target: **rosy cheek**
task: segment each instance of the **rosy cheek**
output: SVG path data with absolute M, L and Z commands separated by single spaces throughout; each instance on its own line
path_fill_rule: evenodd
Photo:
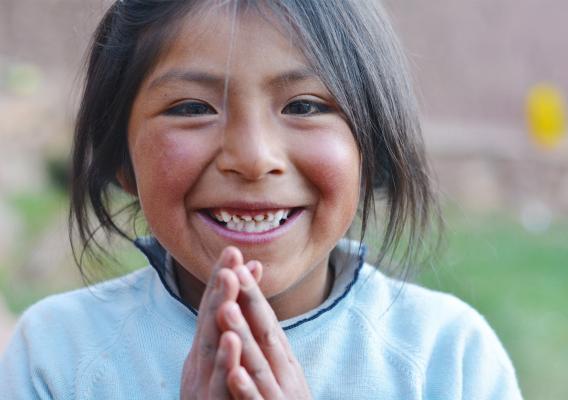
M 315 219 L 321 222 L 313 226 L 319 230 L 312 234 L 325 236 L 330 232 L 336 232 L 338 228 L 344 232 L 351 224 L 358 206 L 360 182 L 360 156 L 354 140 L 349 131 L 344 135 L 340 135 L 335 131 L 333 135 L 318 135 L 312 138 L 314 142 L 303 146 L 302 174 L 306 177 L 315 190 L 319 191 L 318 205 L 315 209 Z
M 358 151 L 353 139 L 350 137 L 339 136 L 325 140 L 320 140 L 316 147 L 318 151 L 306 155 L 307 164 L 306 169 L 306 175 L 311 177 L 312 180 L 317 182 L 317 186 L 323 193 L 324 197 L 330 196 L 333 197 L 358 190 L 359 184 L 359 168 L 360 160 Z
M 184 198 L 191 189 L 203 169 L 205 154 L 204 146 L 187 135 L 172 133 L 145 133 L 139 136 L 132 146 L 134 166 L 140 197 L 145 213 L 149 217 L 156 212 L 160 213 L 184 207 Z

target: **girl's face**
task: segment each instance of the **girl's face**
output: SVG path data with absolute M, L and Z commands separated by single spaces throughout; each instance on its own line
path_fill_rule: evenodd
M 245 261 L 256 259 L 264 264 L 264 273 L 260 287 L 281 319 L 300 314 L 319 304 L 327 293 L 329 281 L 328 261 L 329 253 L 351 224 L 358 204 L 360 177 L 360 157 L 353 135 L 322 82 L 313 73 L 291 38 L 281 34 L 272 23 L 253 13 L 246 13 L 238 17 L 236 28 L 232 33 L 232 18 L 221 11 L 211 11 L 203 18 L 187 18 L 171 46 L 163 55 L 142 85 L 133 106 L 128 129 L 129 148 L 133 163 L 140 202 L 152 232 L 177 262 L 180 287 L 183 296 L 196 307 L 211 270 L 224 247 L 234 245 L 242 251 Z

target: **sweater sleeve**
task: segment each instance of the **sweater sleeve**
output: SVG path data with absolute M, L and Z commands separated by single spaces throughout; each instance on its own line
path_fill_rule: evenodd
M 463 399 L 508 400 L 522 400 L 514 368 L 504 348 L 495 334 L 483 317 L 476 313 L 472 313 L 471 320 L 476 321 L 470 329 L 467 343 L 464 350 L 464 358 L 463 373 L 464 377 L 463 388 Z
M 82 326 L 82 321 L 79 313 L 70 313 L 69 309 L 77 308 L 76 303 L 73 299 L 65 296 L 51 296 L 33 305 L 24 312 L 17 324 L 12 337 L 0 360 L 0 399 L 53 399 L 64 400 L 74 398 L 73 384 L 78 365 L 76 352 L 77 342 L 81 337 L 75 327 Z
M 438 399 L 447 398 L 469 400 L 521 400 L 522 398 L 513 366 L 505 350 L 494 332 L 482 316 L 470 308 L 447 329 L 448 335 L 441 335 L 434 352 L 431 363 L 426 375 L 425 399 Z M 453 371 L 452 376 L 448 376 L 448 371 Z
M 20 320 L 16 327 L 11 339 L 0 360 L 0 398 L 19 400 L 38 399 L 52 399 L 47 383 L 41 373 L 34 367 L 33 356 L 34 352 L 39 350 L 32 347 L 30 335 L 41 335 L 41 333 L 30 331 L 30 321 L 25 314 Z

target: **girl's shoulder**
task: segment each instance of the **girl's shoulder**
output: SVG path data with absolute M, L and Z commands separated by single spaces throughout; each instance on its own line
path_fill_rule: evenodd
M 424 386 L 425 390 L 435 390 L 436 382 L 463 381 L 470 385 L 479 384 L 478 388 L 497 390 L 501 381 L 503 390 L 509 390 L 513 393 L 519 393 L 516 381 L 514 369 L 507 353 L 494 331 L 484 317 L 475 309 L 454 295 L 425 288 L 413 283 L 405 282 L 388 277 L 373 266 L 366 264 L 361 268 L 360 281 L 355 300 L 352 305 L 352 311 L 365 322 L 369 330 L 375 332 L 377 338 L 388 352 L 400 363 L 411 367 L 423 381 L 431 384 Z
M 24 337 L 29 348 L 57 351 L 58 345 L 66 349 L 67 355 L 72 348 L 83 349 L 79 342 L 91 343 L 95 348 L 97 343 L 108 343 L 109 338 L 116 334 L 124 320 L 145 307 L 148 290 L 153 274 L 152 268 L 146 267 L 121 277 L 67 292 L 49 296 L 34 304 L 25 311 L 18 320 L 12 340 L 18 340 L 18 337 Z M 77 346 L 66 346 L 73 343 Z
M 386 326 L 393 327 L 424 329 L 431 328 L 435 330 L 443 329 L 450 325 L 464 326 L 465 321 L 481 326 L 486 324 L 484 318 L 472 307 L 454 295 L 429 289 L 408 281 L 390 277 L 383 273 L 381 267 L 374 266 L 365 261 L 367 249 L 365 245 L 353 241 L 343 240 L 338 245 L 332 254 L 332 259 L 339 267 L 336 271 L 333 293 L 342 292 L 348 293 L 347 300 L 345 307 L 351 308 L 361 314 L 372 325 L 378 328 Z
M 485 319 L 473 308 L 453 295 L 435 291 L 388 277 L 377 268 L 364 262 L 364 249 L 357 245 L 343 243 L 332 256 L 332 264 L 335 268 L 334 285 L 329 299 L 312 313 L 286 323 L 285 328 L 293 346 L 319 393 L 335 392 L 348 393 L 355 391 L 363 398 L 377 397 L 414 399 L 421 398 L 482 398 L 521 399 L 513 367 L 503 347 Z M 345 386 L 337 387 L 337 381 L 345 382 Z
M 164 316 L 174 300 L 170 301 L 155 270 L 150 266 L 125 276 L 81 289 L 48 297 L 29 308 L 22 316 L 4 353 L 0 359 L 0 393 L 13 393 L 15 398 L 29 398 L 44 397 L 65 399 L 100 398 L 124 398 L 112 391 L 127 389 L 122 378 L 126 370 L 130 374 L 128 382 L 135 378 L 142 388 L 145 381 L 150 382 L 140 371 L 163 369 L 175 377 L 179 376 L 175 368 L 181 364 L 188 346 L 191 330 L 184 336 Z M 174 307 L 173 318 L 182 320 L 185 315 Z M 139 388 L 140 394 L 132 397 L 141 398 L 143 390 Z M 140 363 L 143 358 L 148 363 Z M 163 359 L 155 354 L 164 355 Z M 159 398 L 151 394 L 150 398 Z
M 143 298 L 153 277 L 153 270 L 148 266 L 123 276 L 63 293 L 51 295 L 41 300 L 30 307 L 23 313 L 19 322 L 24 325 L 38 323 L 48 324 L 77 325 L 77 321 L 86 321 L 100 322 L 99 318 L 119 318 L 144 304 Z
M 357 298 L 353 307 L 366 318 L 369 324 L 379 331 L 386 332 L 393 342 L 399 342 L 401 346 L 407 348 L 417 346 L 424 348 L 433 348 L 445 341 L 470 341 L 472 337 L 477 335 L 492 343 L 497 348 L 502 348 L 493 330 L 483 316 L 471 306 L 454 295 L 426 288 L 414 283 L 399 280 L 387 276 L 374 266 L 366 264 L 362 267 Z

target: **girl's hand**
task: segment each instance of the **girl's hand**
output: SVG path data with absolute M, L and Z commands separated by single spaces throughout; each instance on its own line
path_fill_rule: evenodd
M 193 399 L 230 399 L 231 397 L 227 384 L 228 372 L 232 370 L 237 370 L 240 362 L 241 341 L 235 333 L 230 331 L 221 332 L 217 323 L 216 316 L 222 304 L 236 301 L 239 291 L 239 281 L 233 269 L 238 269 L 243 263 L 242 255 L 239 250 L 233 247 L 228 247 L 222 253 L 213 270 L 200 304 L 197 331 L 190 351 L 183 368 L 180 399 L 184 400 Z
M 256 261 L 250 261 L 247 266 L 237 265 L 232 268 L 238 278 L 240 288 L 237 300 L 228 297 L 217 311 L 217 319 L 224 335 L 234 333 L 239 344 L 234 343 L 241 353 L 240 365 L 231 364 L 227 378 L 227 384 L 231 394 L 236 399 L 310 399 L 311 395 L 301 367 L 294 355 L 283 331 L 272 309 L 258 286 L 262 272 L 262 265 Z

